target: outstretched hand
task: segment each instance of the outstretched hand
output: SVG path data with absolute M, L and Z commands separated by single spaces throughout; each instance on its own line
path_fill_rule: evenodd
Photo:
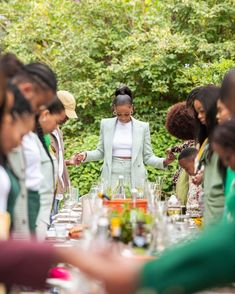
M 69 159 L 65 161 L 66 165 L 80 165 L 82 161 L 86 158 L 86 154 L 83 152 L 79 153 L 74 154 L 70 159 Z
M 78 254 L 77 250 L 73 257 L 71 264 L 79 268 L 83 272 L 93 279 L 98 280 L 102 282 L 105 288 L 107 294 L 119 294 L 121 289 L 122 294 L 134 293 L 138 283 L 139 273 L 143 263 L 138 260 L 133 259 L 124 257 L 118 253 L 110 252 L 103 253 L 90 251 L 89 253 L 80 251 Z
M 193 184 L 197 185 L 198 186 L 202 183 L 203 179 L 203 173 L 204 175 L 203 171 L 199 171 L 196 175 L 192 177 L 192 180 Z
M 167 149 L 166 152 L 166 159 L 164 161 L 164 166 L 168 166 L 170 164 L 175 160 L 175 156 L 173 152 L 172 153 L 171 149 Z

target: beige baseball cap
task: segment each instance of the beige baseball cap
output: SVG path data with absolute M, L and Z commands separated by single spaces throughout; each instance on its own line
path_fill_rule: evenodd
M 65 108 L 65 112 L 67 117 L 70 118 L 78 118 L 78 117 L 75 110 L 76 108 L 76 102 L 74 97 L 70 92 L 62 90 L 58 91 L 57 92 L 57 96 L 60 101 L 61 101 Z

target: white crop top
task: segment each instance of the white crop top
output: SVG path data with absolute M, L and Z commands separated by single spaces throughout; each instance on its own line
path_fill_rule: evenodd
M 117 157 L 131 157 L 132 151 L 132 121 L 131 121 L 127 123 L 122 123 L 119 121 L 117 121 L 113 139 L 113 143 L 112 156 Z

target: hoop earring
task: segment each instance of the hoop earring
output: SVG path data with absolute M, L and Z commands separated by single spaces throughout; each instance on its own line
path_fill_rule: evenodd
M 117 112 L 115 111 L 113 111 L 113 115 L 117 115 Z
M 132 115 L 133 114 L 133 110 L 129 113 Z

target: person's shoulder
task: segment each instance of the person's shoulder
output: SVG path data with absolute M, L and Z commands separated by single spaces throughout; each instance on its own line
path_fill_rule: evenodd
M 115 118 L 117 117 L 112 117 L 114 118 L 105 118 L 101 120 L 101 125 L 108 125 L 117 119 Z
M 111 117 L 113 118 L 104 118 L 100 121 L 103 122 L 108 122 L 116 120 L 116 117 Z
M 147 128 L 149 127 L 149 123 L 147 122 L 142 121 L 134 118 L 132 118 L 134 123 L 137 124 L 142 127 Z

